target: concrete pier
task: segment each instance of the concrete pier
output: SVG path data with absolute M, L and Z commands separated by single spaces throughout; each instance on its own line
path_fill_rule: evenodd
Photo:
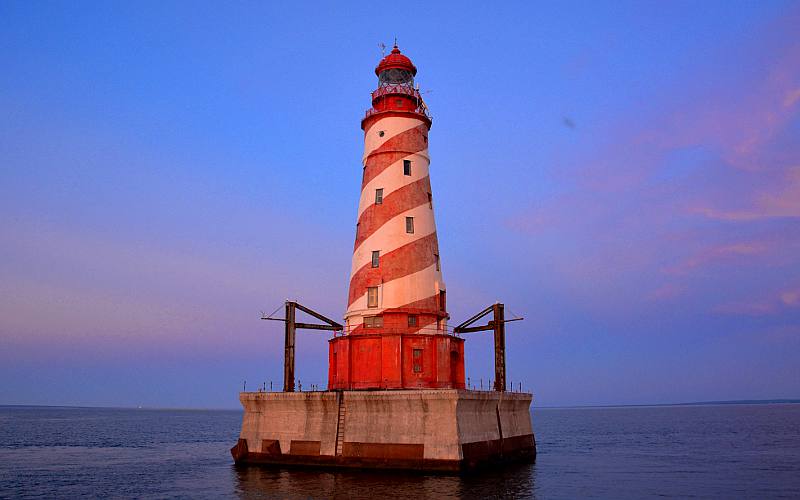
M 530 413 L 531 394 L 505 392 L 441 389 L 435 390 L 289 392 L 240 392 L 244 413 L 240 440 L 231 450 L 235 462 L 282 465 L 301 465 L 457 471 L 506 460 L 534 460 L 536 451 Z

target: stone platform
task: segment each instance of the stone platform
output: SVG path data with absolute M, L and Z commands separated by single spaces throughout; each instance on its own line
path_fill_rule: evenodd
M 236 463 L 258 464 L 407 469 L 434 471 L 458 471 L 496 462 L 535 459 L 536 450 L 530 415 L 531 394 L 503 392 L 438 389 L 434 390 L 289 392 L 242 392 L 239 397 L 245 411 L 239 441 L 230 451 Z

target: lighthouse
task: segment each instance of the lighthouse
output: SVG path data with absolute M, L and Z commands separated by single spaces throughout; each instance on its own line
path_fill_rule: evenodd
M 432 122 L 414 79 L 418 70 L 395 44 L 390 54 L 383 58 L 375 69 L 379 84 L 371 95 L 371 105 L 361 122 L 364 138 L 363 169 L 345 320 L 345 334 L 330 340 L 329 389 L 464 388 L 463 339 L 447 333 L 446 287 L 444 283 L 434 215 L 434 200 L 431 186 L 428 135 Z
M 361 181 L 344 325 L 294 301 L 286 301 L 284 318 L 262 317 L 285 324 L 284 386 L 281 392 L 262 390 L 238 394 L 244 413 L 239 440 L 230 452 L 237 464 L 409 469 L 437 471 L 460 471 L 489 463 L 535 459 L 536 450 L 530 412 L 532 394 L 506 389 L 505 324 L 516 319 L 505 320 L 503 304 L 495 303 L 455 327 L 448 326 L 447 298 L 434 216 L 435 199 L 431 185 L 428 145 L 432 119 L 415 82 L 417 68 L 396 44 L 374 69 L 378 81 L 360 125 L 364 135 Z M 295 381 L 295 334 L 298 329 L 330 330 L 327 390 L 304 391 Z M 465 385 L 464 334 L 493 331 L 495 372 L 493 390 Z M 314 324 L 297 321 L 298 310 L 323 322 Z M 491 314 L 487 325 L 475 324 Z

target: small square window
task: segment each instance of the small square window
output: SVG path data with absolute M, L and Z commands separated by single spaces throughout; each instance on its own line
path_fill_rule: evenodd
M 411 175 L 411 160 L 403 160 L 404 175 L 409 176 Z
M 416 327 L 418 324 L 418 319 L 417 315 L 408 314 L 408 326 L 411 327 Z
M 380 252 L 378 251 L 372 251 L 372 255 L 371 262 L 372 268 L 378 268 L 379 266 L 379 262 Z
M 414 234 L 414 221 L 413 217 L 406 217 L 406 232 L 410 234 Z
M 413 349 L 413 373 L 422 373 L 422 349 Z
M 364 322 L 365 328 L 376 328 L 383 327 L 382 316 L 370 316 L 364 318 Z
M 374 308 L 378 307 L 378 287 L 368 287 L 367 307 Z
M 375 204 L 382 204 L 383 196 L 383 188 L 379 188 L 375 190 Z

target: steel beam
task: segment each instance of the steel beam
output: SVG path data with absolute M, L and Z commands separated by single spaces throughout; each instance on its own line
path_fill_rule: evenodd
M 295 326 L 295 308 L 297 304 L 288 300 L 285 304 L 285 349 L 284 372 L 284 392 L 294 392 L 295 350 L 296 324 Z
M 495 391 L 504 392 L 506 388 L 505 332 L 504 309 L 504 304 L 497 303 L 492 306 L 494 318 L 494 333 L 495 355 L 495 376 L 494 387 Z

